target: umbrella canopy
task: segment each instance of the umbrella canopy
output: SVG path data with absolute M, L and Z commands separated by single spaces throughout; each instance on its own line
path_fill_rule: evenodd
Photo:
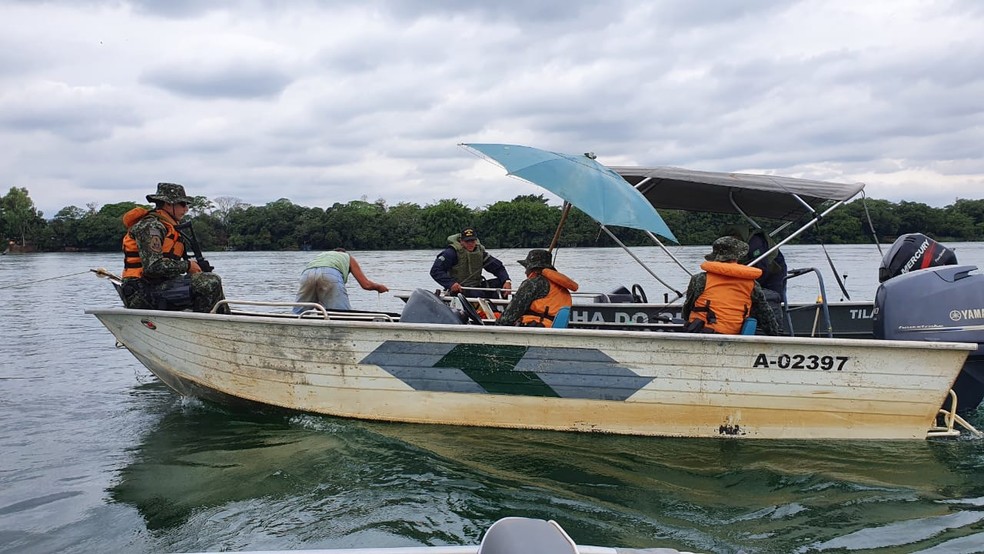
M 497 144 L 462 144 L 502 166 L 509 175 L 516 176 L 545 189 L 566 200 L 602 225 L 622 226 L 651 232 L 677 242 L 677 240 L 656 210 L 643 195 L 618 174 L 586 155 L 567 155 L 519 145 Z

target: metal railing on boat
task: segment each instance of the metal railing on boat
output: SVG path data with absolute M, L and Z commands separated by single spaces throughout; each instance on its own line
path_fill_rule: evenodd
M 625 330 L 662 331 L 677 331 L 684 327 L 682 323 L 671 321 L 668 313 L 663 318 L 644 321 L 631 320 L 627 321 L 588 321 L 573 317 L 567 324 L 568 329 L 602 329 Z M 572 307 L 572 313 L 593 306 L 615 307 L 640 305 L 630 302 L 624 303 L 616 302 L 619 295 L 593 292 L 571 294 L 575 299 L 575 303 Z M 474 306 L 482 317 L 484 323 L 490 325 L 496 323 L 495 313 L 500 312 L 508 305 L 509 300 L 500 298 L 466 297 L 465 299 Z M 460 300 L 457 295 L 436 295 L 452 308 L 461 309 Z M 397 293 L 393 296 L 406 302 L 411 294 Z M 583 300 L 582 304 L 577 302 Z
M 279 302 L 225 299 L 216 303 L 210 313 L 218 313 L 218 309 L 223 306 L 228 306 L 233 315 L 241 315 L 297 319 L 317 319 L 335 321 L 395 322 L 400 318 L 393 314 L 383 312 L 341 311 L 327 310 L 321 305 L 317 303 L 293 302 Z M 291 308 L 300 307 L 305 309 L 300 315 L 290 312 L 252 311 L 232 308 L 235 306 L 250 306 L 272 308 Z

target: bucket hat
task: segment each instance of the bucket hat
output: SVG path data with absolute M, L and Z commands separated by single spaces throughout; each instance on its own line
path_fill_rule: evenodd
M 718 236 L 731 236 L 747 243 L 750 237 L 752 229 L 748 225 L 740 224 L 731 224 L 723 227 Z
M 748 244 L 740 240 L 730 236 L 726 236 L 716 239 L 712 244 L 712 253 L 705 255 L 705 260 L 712 261 L 723 262 L 733 260 L 738 260 L 744 257 L 748 251 Z
M 180 184 L 168 183 L 158 183 L 156 193 L 145 196 L 149 202 L 160 202 L 172 204 L 182 202 L 193 202 L 192 198 L 186 195 L 184 187 Z
M 524 260 L 518 260 L 518 262 L 528 270 L 541 269 L 555 269 L 552 263 L 551 253 L 549 251 L 541 249 L 532 249 Z

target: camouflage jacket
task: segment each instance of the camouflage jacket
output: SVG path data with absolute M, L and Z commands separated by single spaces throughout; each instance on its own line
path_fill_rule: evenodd
M 172 225 L 176 224 L 168 215 L 162 212 L 157 212 L 154 216 L 149 212 L 129 228 L 128 232 L 138 246 L 144 278 L 153 281 L 163 281 L 177 277 L 187 272 L 190 266 L 189 260 L 181 259 L 173 259 L 164 256 L 162 252 L 162 244 L 168 228 L 158 218 L 167 219 Z
M 775 316 L 767 301 L 760 285 L 756 281 L 751 294 L 751 304 L 749 316 L 757 318 L 757 326 L 762 334 L 773 336 L 778 335 L 780 328 Z M 704 291 L 707 277 L 706 272 L 701 272 L 691 277 L 686 294 L 685 301 L 682 307 L 682 319 L 688 321 L 696 301 Z
M 532 304 L 535 299 L 546 297 L 550 290 L 550 283 L 547 278 L 541 275 L 529 279 L 525 280 L 514 293 L 509 303 L 501 316 L 497 321 L 497 325 L 505 325 L 509 326 L 516 325 Z

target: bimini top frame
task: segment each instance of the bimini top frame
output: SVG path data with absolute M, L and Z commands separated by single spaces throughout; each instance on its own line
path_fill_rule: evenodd
M 783 228 L 798 220 L 801 226 L 777 242 L 774 248 L 759 258 L 763 258 L 818 222 L 824 216 L 864 191 L 864 183 L 847 184 L 769 175 L 700 171 L 671 167 L 610 167 L 639 190 L 656 209 L 675 209 L 683 211 L 738 214 L 757 226 L 756 218 L 767 218 L 787 222 L 770 234 L 774 235 Z

